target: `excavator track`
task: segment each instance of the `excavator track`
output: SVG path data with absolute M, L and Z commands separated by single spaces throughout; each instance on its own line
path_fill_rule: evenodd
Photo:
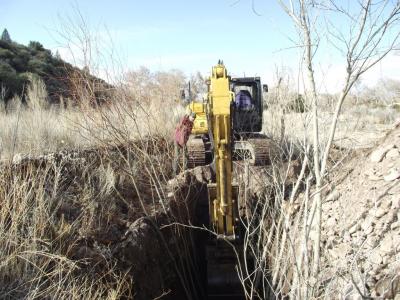
M 251 165 L 260 166 L 271 164 L 271 161 L 273 161 L 277 155 L 276 146 L 271 140 L 265 137 L 256 137 L 243 140 L 235 141 L 235 147 L 236 159 L 241 160 L 248 160 Z
M 277 152 L 272 150 L 276 149 L 271 140 L 263 138 L 263 139 L 258 138 L 256 139 L 249 139 L 248 142 L 251 146 L 253 149 L 253 156 L 251 159 L 251 163 L 254 165 L 259 166 L 271 164 L 271 161 L 273 161 L 275 154 L 273 153 Z
M 197 166 L 202 166 L 206 164 L 206 151 L 204 143 L 202 138 L 197 136 L 193 136 L 195 137 L 190 137 L 190 138 L 187 144 L 187 168 L 193 168 Z

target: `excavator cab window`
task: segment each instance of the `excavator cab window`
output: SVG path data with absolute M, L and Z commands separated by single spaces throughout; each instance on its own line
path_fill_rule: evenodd
M 235 94 L 235 104 L 237 109 L 242 110 L 253 110 L 255 106 L 255 102 L 254 102 L 257 96 L 256 93 L 256 88 L 252 85 L 236 85 L 232 87 Z
M 240 90 L 235 96 L 235 103 L 237 108 L 241 110 L 252 109 L 253 107 L 253 101 L 250 92 L 247 90 Z

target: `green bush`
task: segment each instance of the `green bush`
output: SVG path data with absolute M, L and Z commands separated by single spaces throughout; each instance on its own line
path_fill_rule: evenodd
M 293 101 L 289 104 L 288 109 L 290 111 L 296 112 L 299 113 L 303 113 L 307 111 L 308 111 L 305 101 L 304 97 L 300 94 L 298 94 Z
M 50 50 L 44 48 L 42 44 L 36 41 L 30 41 L 28 47 L 14 42 L 7 42 L 0 39 L 0 85 L 6 89 L 5 101 L 16 95 L 23 99 L 24 86 L 29 82 L 27 74 L 29 73 L 39 76 L 44 83 L 49 94 L 49 100 L 56 103 L 62 95 L 63 98 L 72 98 L 70 88 L 69 75 L 73 73 L 82 71 L 65 62 L 59 57 L 54 57 Z M 86 79 L 100 82 L 104 84 L 104 82 L 88 74 Z
M 28 47 L 33 50 L 38 51 L 43 51 L 45 50 L 42 44 L 36 41 L 30 41 Z
M 6 60 L 11 59 L 14 57 L 14 53 L 8 49 L 6 49 L 0 48 L 0 60 L 2 61 Z
M 13 68 L 7 63 L 3 61 L 0 61 L 0 81 L 3 87 L 6 88 L 6 92 L 5 99 L 6 101 L 13 96 L 13 95 L 22 93 L 24 82 L 25 82 L 22 77 L 21 79 L 14 68 Z
M 4 29 L 2 34 L 1 36 L 1 40 L 6 42 L 11 43 L 11 39 L 9 34 L 7 30 L 8 29 Z

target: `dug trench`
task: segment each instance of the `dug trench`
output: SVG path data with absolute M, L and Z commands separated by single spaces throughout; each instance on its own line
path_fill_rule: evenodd
M 207 251 L 215 251 L 214 244 L 209 241 L 214 240 L 215 234 L 209 231 L 209 201 L 207 184 L 216 179 L 212 165 L 207 165 L 188 170 L 168 181 L 168 201 L 170 209 L 168 213 L 170 218 L 166 225 L 160 224 L 161 232 L 166 236 L 171 237 L 171 231 L 162 232 L 169 227 L 179 234 L 179 239 L 174 241 L 178 253 L 184 254 L 184 260 L 186 264 L 185 271 L 189 275 L 190 281 L 186 282 L 180 282 L 178 289 L 182 297 L 182 290 L 187 291 L 182 298 L 178 298 L 171 293 L 171 299 L 206 299 L 210 292 L 207 288 L 207 268 L 211 267 L 209 263 L 220 263 L 218 259 L 219 255 L 208 255 Z M 250 218 L 253 222 L 257 222 L 257 210 L 264 209 L 268 210 L 267 214 L 273 215 L 280 203 L 275 200 L 277 181 L 272 179 L 276 177 L 284 178 L 285 199 L 289 195 L 301 168 L 299 161 L 293 158 L 290 162 L 282 157 L 278 157 L 278 151 L 269 153 L 274 157 L 274 163 L 270 162 L 264 166 L 252 166 L 242 161 L 234 162 L 234 182 L 239 184 L 239 211 L 241 222 L 247 223 Z M 253 258 L 250 254 L 242 258 L 244 254 L 239 250 L 233 260 L 233 274 L 220 274 L 223 279 L 220 283 L 222 287 L 216 287 L 222 294 L 217 299 L 245 299 L 242 284 L 246 284 L 245 280 L 241 282 L 237 280 L 237 265 L 239 260 L 243 264 L 245 259 L 250 272 L 254 273 L 254 266 L 251 266 Z M 220 245 L 222 249 L 226 249 L 235 256 L 231 248 L 232 244 L 222 241 Z M 272 224 L 272 218 L 271 223 L 265 222 L 260 226 L 267 228 Z M 185 243 L 185 252 L 180 251 Z M 232 289 L 237 297 L 233 298 Z M 257 236 L 251 239 L 256 240 Z M 219 278 L 215 281 L 219 282 Z
M 2 164 L 2 195 L 15 195 L 11 198 L 3 197 L 1 205 L 2 214 L 7 219 L 2 230 L 6 232 L 15 225 L 30 228 L 37 226 L 37 215 L 33 214 L 36 206 L 46 206 L 39 238 L 47 243 L 40 251 L 61 256 L 77 265 L 68 275 L 77 278 L 90 278 L 97 285 L 103 284 L 117 292 L 119 299 L 205 299 L 206 270 L 204 242 L 209 234 L 205 228 L 208 221 L 208 205 L 207 184 L 212 178 L 213 174 L 211 166 L 205 166 L 186 171 L 173 178 L 171 168 L 171 146 L 165 139 L 153 139 L 121 146 L 107 146 L 79 151 L 66 151 L 35 157 L 16 157 L 13 163 Z M 270 202 L 271 212 L 275 206 L 273 180 L 276 170 L 270 166 L 245 168 L 245 164 L 235 163 L 235 180 L 240 183 L 241 199 L 247 199 L 241 203 L 241 213 L 244 219 L 260 203 Z M 56 264 L 51 261 L 41 268 L 40 276 L 33 270 L 22 277 L 18 274 L 1 277 L 0 290 L 6 298 L 30 297 L 32 280 L 47 297 L 55 292 L 49 283 Z M 24 224 L 15 224 L 17 220 L 12 212 L 22 201 L 30 201 L 29 212 L 20 212 L 29 215 Z M 299 171 L 300 163 L 294 162 L 289 169 L 284 162 L 278 169 L 294 178 Z M 22 231 L 18 239 L 30 240 L 29 234 Z M 61 296 L 64 291 L 62 285 L 67 283 L 62 281 L 57 288 Z M 292 185 L 289 179 L 286 194 Z M 26 190 L 20 190 L 22 185 L 26 186 Z M 15 197 L 17 189 L 20 193 Z

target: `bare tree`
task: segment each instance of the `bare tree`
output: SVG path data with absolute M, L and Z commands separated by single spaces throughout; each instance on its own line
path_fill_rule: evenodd
M 320 237 L 322 193 L 328 172 L 327 167 L 327 162 L 334 139 L 338 121 L 343 103 L 360 77 L 396 48 L 399 40 L 398 26 L 400 19 L 400 1 L 383 1 L 361 0 L 351 4 L 352 9 L 342 7 L 340 1 L 278 0 L 280 5 L 293 22 L 297 31 L 299 39 L 299 45 L 303 50 L 302 57 L 305 79 L 305 95 L 312 108 L 313 146 L 313 174 L 315 181 L 315 191 L 312 195 L 313 202 L 310 213 L 306 213 L 307 219 L 304 224 L 311 224 L 314 236 L 312 243 L 313 254 L 311 262 L 310 274 L 304 274 L 302 269 L 295 273 L 293 283 L 298 284 L 301 277 L 310 279 L 305 284 L 312 287 L 311 291 L 302 295 L 308 297 L 313 296 L 312 288 L 316 286 L 318 279 L 320 256 Z M 337 97 L 328 137 L 325 143 L 321 143 L 318 114 L 319 110 L 319 97 L 316 85 L 315 56 L 321 43 L 321 28 L 329 43 L 341 54 L 345 61 L 345 79 L 340 93 Z M 339 17 L 343 24 L 346 24 L 345 28 L 336 26 L 334 21 Z M 302 266 L 303 260 L 307 258 L 307 253 L 302 253 L 298 266 Z M 309 243 L 307 233 L 303 243 Z M 292 290 L 292 296 L 301 294 Z M 299 287 L 291 286 L 298 291 Z

